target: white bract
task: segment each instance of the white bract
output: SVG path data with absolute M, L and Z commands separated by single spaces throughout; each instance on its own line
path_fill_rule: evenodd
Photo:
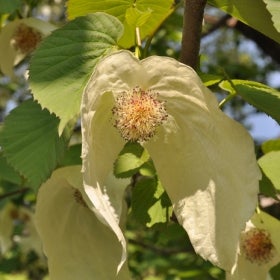
M 51 280 L 75 280 L 79 279 L 86 280 L 101 280 L 116 279 L 125 280 L 130 278 L 127 266 L 124 264 L 117 277 L 117 269 L 122 248 L 115 235 L 110 229 L 99 221 L 95 215 L 89 208 L 91 202 L 87 198 L 84 193 L 81 170 L 81 166 L 69 166 L 55 171 L 47 182 L 42 185 L 39 191 L 37 200 L 35 216 L 36 226 L 43 243 L 43 248 L 48 260 L 48 266 Z
M 240 251 L 238 255 L 238 260 L 237 265 L 231 274 L 227 273 L 227 280 L 265 280 L 269 278 L 269 274 L 268 273 L 271 268 L 280 262 L 280 242 L 279 238 L 280 228 L 280 221 L 261 211 L 259 213 L 255 213 L 251 219 L 246 225 L 246 229 L 241 233 L 240 244 Z
M 216 98 L 203 84 L 193 69 L 171 58 L 152 56 L 140 61 L 127 51 L 119 51 L 101 60 L 95 69 L 84 91 L 82 102 L 82 144 L 83 172 L 85 190 L 99 219 L 113 230 L 123 246 L 122 263 L 126 259 L 125 240 L 119 225 L 124 188 L 115 189 L 108 182 L 108 176 L 112 174 L 113 164 L 126 141 L 137 141 L 147 149 L 154 163 L 160 180 L 171 200 L 179 223 L 185 228 L 195 249 L 203 258 L 224 269 L 230 271 L 236 262 L 239 234 L 244 229 L 246 221 L 251 217 L 256 206 L 259 180 L 261 175 L 256 162 L 253 141 L 245 129 L 238 123 L 226 116 L 219 108 Z M 149 104 L 155 104 L 151 109 Z

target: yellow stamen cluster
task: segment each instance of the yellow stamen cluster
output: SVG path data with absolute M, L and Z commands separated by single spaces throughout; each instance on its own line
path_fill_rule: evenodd
M 157 127 L 163 123 L 163 121 L 167 119 L 168 115 L 164 106 L 164 102 L 157 99 L 158 94 L 150 90 L 143 90 L 139 87 L 134 87 L 131 91 L 125 92 L 120 93 L 117 97 L 115 106 L 112 110 L 114 117 L 114 125 L 119 131 L 122 137 L 127 141 L 140 142 L 144 142 L 148 140 L 153 137 L 156 131 Z
M 272 243 L 270 235 L 266 230 L 262 229 L 252 228 L 243 235 L 241 239 L 241 249 L 247 259 L 251 262 L 259 265 L 268 263 L 273 257 L 273 251 L 274 247 Z
M 37 46 L 40 41 L 41 41 L 42 37 L 41 33 L 31 27 L 30 27 L 25 24 L 21 23 L 17 28 L 14 33 L 12 39 L 12 44 L 16 50 L 18 50 L 23 53 L 27 54 L 33 51 Z

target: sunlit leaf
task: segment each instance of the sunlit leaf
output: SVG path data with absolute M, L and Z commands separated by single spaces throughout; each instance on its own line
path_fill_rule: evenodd
M 276 189 L 279 190 L 280 190 L 280 178 L 279 174 L 280 160 L 280 151 L 272 151 L 261 157 L 258 161 L 259 164 L 265 174 L 273 184 Z
M 247 102 L 261 111 L 266 113 L 276 120 L 280 124 L 280 92 L 270 87 L 260 83 L 251 81 L 239 80 L 231 80 L 231 84 L 229 81 L 223 81 L 218 85 L 225 90 L 230 92 L 234 92 L 241 96 Z
M 199 73 L 199 75 L 205 86 L 210 87 L 208 86 L 212 86 L 216 84 L 217 84 L 223 80 L 223 77 L 218 75 L 211 74 L 205 73 Z
M 135 142 L 130 142 L 126 143 L 123 149 L 120 153 L 114 165 L 114 173 L 116 177 L 122 178 L 129 177 L 136 173 L 141 166 L 149 159 L 149 156 L 147 152 L 142 146 Z
M 131 10 L 132 8 L 134 13 L 142 13 L 142 16 L 135 19 L 140 27 L 140 34 L 142 39 L 153 34 L 161 24 L 174 10 L 174 0 L 138 0 L 134 1 L 130 0 L 113 0 L 109 1 L 99 0 L 92 1 L 82 0 L 68 0 L 67 9 L 68 18 L 72 19 L 76 17 L 100 11 L 108 13 L 118 18 L 124 25 L 124 34 L 118 43 L 125 48 L 129 48 L 135 44 L 135 21 L 131 26 Z M 129 22 L 128 24 L 126 16 L 128 16 Z M 127 10 L 130 11 L 128 14 Z
M 278 31 L 279 33 L 280 31 L 280 1 L 278 0 L 264 0 L 264 1 L 267 5 L 267 10 L 271 13 L 272 17 L 272 20 L 275 27 Z
M 277 10 L 271 19 L 270 13 L 272 8 L 272 3 L 277 1 L 265 0 L 245 0 L 247 1 L 241 0 L 207 0 L 208 4 L 212 5 L 220 9 L 233 16 L 241 21 L 257 30 L 278 42 L 280 42 L 280 34 L 275 27 L 276 26 L 278 27 L 278 21 L 275 26 L 275 22 L 274 22 Z M 266 6 L 265 2 L 271 2 L 271 6 Z M 278 19 L 279 22 L 279 16 Z
M 78 115 L 80 110 L 81 96 L 85 85 L 96 64 L 100 58 L 110 51 L 117 47 L 117 39 L 121 36 L 123 29 L 122 25 L 115 17 L 102 13 L 97 13 L 87 16 L 78 18 L 66 24 L 61 28 L 55 31 L 47 38 L 42 43 L 35 53 L 31 61 L 30 70 L 30 86 L 35 99 L 41 104 L 43 108 L 47 108 L 50 112 L 55 113 L 61 120 L 59 127 L 60 135 L 67 123 Z
M 151 159 L 150 159 L 144 163 L 139 170 L 139 173 L 143 176 L 154 177 L 156 175 L 156 171 L 153 163 Z
M 52 171 L 63 157 L 66 146 L 66 138 L 58 136 L 57 128 L 59 123 L 59 119 L 49 113 L 46 109 L 42 110 L 39 104 L 31 100 L 27 100 L 9 114 L 5 120 L 4 126 L 0 136 L 0 145 L 2 146 L 4 155 L 11 166 L 27 179 L 32 187 L 36 189 L 39 185 L 49 177 Z
M 161 182 L 158 182 L 156 191 L 154 195 L 154 196 L 156 200 L 154 204 L 149 208 L 148 213 L 151 218 L 151 221 L 146 224 L 148 227 L 152 227 L 154 225 L 158 223 L 163 223 L 168 222 L 170 217 L 172 213 L 172 210 L 171 203 L 167 194 L 164 190 L 160 183 Z
M 156 177 L 147 177 L 141 179 L 136 185 L 133 190 L 132 201 L 132 214 L 137 220 L 139 222 L 149 227 L 153 226 L 154 224 L 167 222 L 171 214 L 170 202 L 160 183 L 158 181 Z
M 269 140 L 263 143 L 262 142 L 261 148 L 264 154 L 265 152 L 265 154 L 271 151 L 279 151 L 280 149 L 280 140 L 278 139 L 271 139 L 273 140 Z
M 268 197 L 272 197 L 276 199 L 277 199 L 277 191 L 272 183 L 268 177 L 266 176 L 264 172 L 262 172 L 262 178 L 259 183 L 260 193 Z
M 148 10 L 143 12 L 134 7 L 127 8 L 125 18 L 127 23 L 132 26 L 136 27 L 140 27 L 146 23 L 152 14 L 152 10 L 148 9 Z

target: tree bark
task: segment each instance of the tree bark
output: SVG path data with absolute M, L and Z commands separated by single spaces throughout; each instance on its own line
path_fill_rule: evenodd
M 185 64 L 190 66 L 196 70 L 198 65 L 199 59 L 199 54 L 201 35 L 204 10 L 207 0 L 185 0 L 184 18 L 183 23 L 182 46 L 181 56 L 180 61 Z

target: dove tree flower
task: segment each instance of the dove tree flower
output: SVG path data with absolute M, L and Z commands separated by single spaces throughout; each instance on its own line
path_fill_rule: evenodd
M 125 280 L 130 279 L 128 269 L 125 263 L 117 276 L 117 267 L 122 248 L 115 235 L 109 228 L 99 221 L 96 216 L 90 209 L 91 203 L 84 194 L 81 166 L 70 166 L 55 170 L 50 179 L 40 187 L 38 194 L 35 215 L 35 223 L 42 241 L 44 251 L 48 259 L 48 264 L 50 279 L 55 280 L 67 279 L 68 280 L 75 280 L 79 279 L 88 280 L 96 279 L 100 280 L 117 279 Z M 117 182 L 116 187 L 119 187 Z
M 126 243 L 119 225 L 122 208 L 122 199 L 124 188 L 113 191 L 108 179 L 112 174 L 113 164 L 126 141 L 138 142 L 146 148 L 154 163 L 161 182 L 172 202 L 177 219 L 187 232 L 197 253 L 214 264 L 228 271 L 232 269 L 236 261 L 239 235 L 244 228 L 247 220 L 251 217 L 256 206 L 259 180 L 261 175 L 257 166 L 252 139 L 242 126 L 224 114 L 219 108 L 216 98 L 203 84 L 193 69 L 171 58 L 152 56 L 140 61 L 129 51 L 121 51 L 109 55 L 98 63 L 83 93 L 81 114 L 82 124 L 82 143 L 83 177 L 85 191 L 92 204 L 92 209 L 103 223 L 108 225 L 115 233 L 124 248 L 120 265 L 126 258 Z
M 50 23 L 34 18 L 25 18 L 12 21 L 3 27 L 0 34 L 0 68 L 2 72 L 6 75 L 13 77 L 14 76 L 13 67 L 21 61 L 35 49 L 43 38 L 51 33 L 56 27 Z
M 246 224 L 245 230 L 241 233 L 240 242 L 240 246 L 237 264 L 232 273 L 227 273 L 227 280 L 263 280 L 268 279 L 269 270 L 274 266 L 280 262 L 280 243 L 279 239 L 280 225 L 280 221 L 271 216 L 263 211 L 259 211 L 253 215 L 253 217 Z

